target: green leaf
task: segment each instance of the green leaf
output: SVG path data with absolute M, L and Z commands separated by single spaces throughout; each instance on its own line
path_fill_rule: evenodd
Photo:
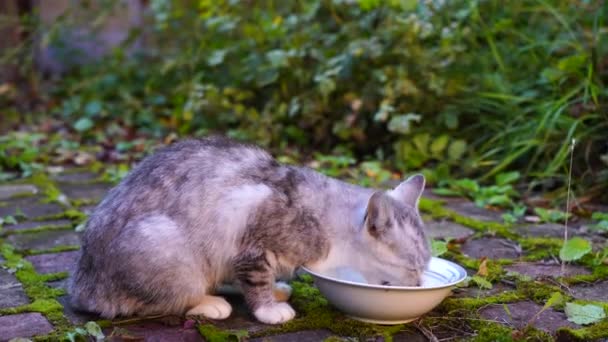
M 447 188 L 437 188 L 432 190 L 433 193 L 438 195 L 445 196 L 458 196 L 462 195 L 462 192 L 460 191 L 455 190 Z
M 84 112 L 87 117 L 91 117 L 97 115 L 100 111 L 101 113 L 102 105 L 99 101 L 93 100 L 95 101 L 88 102 L 84 108 Z
M 582 325 L 586 325 L 594 323 L 604 319 L 606 315 L 603 308 L 599 306 L 591 304 L 584 305 L 580 305 L 575 303 L 566 303 L 565 308 L 565 312 L 567 316 L 569 321 Z
M 497 185 L 501 186 L 502 185 L 506 185 L 514 182 L 520 178 L 520 173 L 517 171 L 512 171 L 514 172 L 501 173 L 497 175 L 495 180 L 496 184 Z
M 92 128 L 94 125 L 93 121 L 91 119 L 83 117 L 76 121 L 73 126 L 74 129 L 79 132 L 84 132 Z
M 96 322 L 90 321 L 85 324 L 85 328 L 89 335 L 93 336 L 94 337 L 98 340 L 103 340 L 105 337 L 100 327 Z
M 558 306 L 556 305 L 560 305 L 566 300 L 560 292 L 553 292 L 551 296 L 547 301 L 543 307 L 543 311 L 551 307 Z
M 431 248 L 432 256 L 437 257 L 442 255 L 448 251 L 447 246 L 447 242 L 439 240 L 432 240 L 431 243 Z
M 283 50 L 275 49 L 277 50 L 273 50 L 266 53 L 266 56 L 270 62 L 273 67 L 278 68 L 283 67 L 287 67 L 288 65 L 288 55 Z
M 466 152 L 467 144 L 464 140 L 454 140 L 450 145 L 448 149 L 448 155 L 449 159 L 454 160 L 460 159 L 464 154 Z
M 608 231 L 608 220 L 602 220 L 604 221 L 600 221 L 598 224 L 594 225 L 591 226 L 592 229 L 598 231 Z
M 406 134 L 410 132 L 412 122 L 420 122 L 421 118 L 420 114 L 408 113 L 409 114 L 396 115 L 392 117 L 388 124 L 387 129 L 391 132 L 397 133 Z
M 221 64 L 224 60 L 225 56 L 227 52 L 226 50 L 215 50 L 217 51 L 213 51 L 207 60 L 207 64 L 210 66 L 216 66 Z
M 586 240 L 579 237 L 574 237 L 566 242 L 562 247 L 559 255 L 561 260 L 566 261 L 573 261 L 578 260 L 590 252 L 591 252 L 592 248 L 590 242 Z
M 446 135 L 441 135 L 431 143 L 430 150 L 432 156 L 438 158 L 440 158 L 442 154 L 445 150 L 447 146 L 449 141 L 449 137 Z
M 493 286 L 491 282 L 490 282 L 486 279 L 478 275 L 475 275 L 471 277 L 471 279 L 472 281 L 477 284 L 478 287 L 482 289 L 492 289 Z

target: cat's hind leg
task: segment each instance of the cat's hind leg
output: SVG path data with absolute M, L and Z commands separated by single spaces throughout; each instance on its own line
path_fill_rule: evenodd
M 224 319 L 230 316 L 232 309 L 231 305 L 222 297 L 219 296 L 205 295 L 202 299 L 199 304 L 187 311 L 186 316 L 203 316 L 212 319 Z
M 253 312 L 254 316 L 261 322 L 269 324 L 279 324 L 290 320 L 295 317 L 295 312 L 289 304 L 277 301 L 273 294 L 273 289 L 275 282 L 274 272 L 263 251 L 255 249 L 247 251 L 235 259 L 234 269 L 236 273 L 236 277 L 241 286 L 246 302 Z

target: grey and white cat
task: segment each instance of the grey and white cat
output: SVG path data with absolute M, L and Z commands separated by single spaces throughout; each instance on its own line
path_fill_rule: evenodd
M 310 169 L 280 164 L 262 149 L 219 137 L 198 140 L 185 140 L 161 149 L 141 162 L 100 203 L 87 223 L 80 257 L 70 285 L 72 304 L 83 310 L 100 313 L 104 317 L 159 314 L 202 315 L 212 319 L 223 319 L 230 315 L 232 308 L 224 298 L 213 295 L 216 288 L 224 282 L 234 282 L 240 286 L 247 303 L 258 320 L 272 325 L 293 319 L 295 312 L 288 303 L 279 301 L 272 295 L 276 280 L 290 277 L 296 268 L 303 265 L 316 272 L 325 273 L 337 268 L 349 267 L 357 270 L 372 284 L 419 285 L 422 273 L 431 257 L 417 205 L 424 187 L 424 178 L 420 175 L 413 176 L 390 191 L 363 188 L 324 176 Z M 290 291 L 284 285 L 278 289 Z

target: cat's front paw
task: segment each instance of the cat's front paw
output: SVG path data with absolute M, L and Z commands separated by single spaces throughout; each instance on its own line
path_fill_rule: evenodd
M 203 316 L 212 319 L 224 319 L 230 316 L 232 309 L 231 305 L 223 298 L 218 296 L 205 296 L 201 302 L 196 306 L 189 310 L 186 314 L 188 316 Z
M 287 303 L 282 302 L 280 303 L 275 303 L 258 307 L 254 312 L 255 317 L 260 321 L 264 323 L 271 324 L 278 324 L 286 322 L 294 318 L 295 316 L 295 312 L 293 308 Z

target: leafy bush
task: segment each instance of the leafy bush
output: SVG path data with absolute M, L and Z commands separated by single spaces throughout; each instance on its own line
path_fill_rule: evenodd
M 217 131 L 270 146 L 294 145 L 327 152 L 338 145 L 362 155 L 385 157 L 400 170 L 425 169 L 436 181 L 460 174 L 485 180 L 508 170 L 519 170 L 523 176 L 542 186 L 562 186 L 567 165 L 568 143 L 575 136 L 582 151 L 576 151 L 576 185 L 601 193 L 608 183 L 607 118 L 601 111 L 606 109 L 607 48 L 601 2 L 574 2 L 566 0 L 505 2 L 496 0 L 478 1 L 387 1 L 366 0 L 260 1 L 179 1 L 154 0 L 150 2 L 154 26 L 150 35 L 155 47 L 132 59 L 120 48 L 97 64 L 75 70 L 57 83 L 53 96 L 58 104 L 51 112 L 68 121 L 87 139 L 99 139 L 94 129 L 112 130 L 117 121 L 132 133 L 162 136 L 174 131 L 187 136 Z

